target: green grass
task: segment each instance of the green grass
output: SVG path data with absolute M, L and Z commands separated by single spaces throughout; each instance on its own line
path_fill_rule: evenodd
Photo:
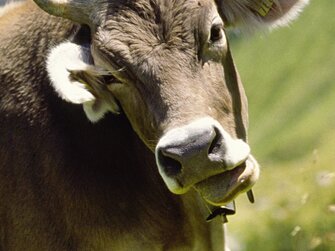
M 248 203 L 244 196 L 237 201 L 238 212 L 236 216 L 231 217 L 229 227 L 233 236 L 237 238 L 241 246 L 240 250 L 256 251 L 312 250 L 335 250 L 335 213 L 330 205 L 335 205 L 335 18 L 335 0 L 311 0 L 311 4 L 306 9 L 298 20 L 289 27 L 273 31 L 269 34 L 260 33 L 243 39 L 234 40 L 232 47 L 234 57 L 249 98 L 250 122 L 249 137 L 253 153 L 259 161 L 263 168 L 260 180 L 255 186 L 256 202 L 254 206 Z
M 255 205 L 251 205 L 243 195 L 237 201 L 237 214 L 233 217 L 231 217 L 229 227 L 231 232 L 239 241 L 245 245 L 244 250 L 248 250 L 252 251 L 256 250 L 279 251 L 299 250 L 303 251 L 308 250 L 335 250 L 335 167 L 334 169 L 335 157 L 334 151 L 335 147 L 335 131 L 325 136 L 321 141 L 320 147 L 312 153 L 306 156 L 302 159 L 283 164 L 279 163 L 263 169 L 262 177 L 254 188 L 254 192 L 256 196 L 256 201 Z

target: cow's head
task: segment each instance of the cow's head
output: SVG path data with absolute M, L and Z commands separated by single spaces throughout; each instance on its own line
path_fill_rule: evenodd
M 249 190 L 259 176 L 258 164 L 251 155 L 246 132 L 248 124 L 247 100 L 232 59 L 225 31 L 226 27 L 241 25 L 274 25 L 283 24 L 294 17 L 307 0 L 205 0 L 109 0 L 82 1 L 78 0 L 56 0 L 50 1 L 34 0 L 47 12 L 81 23 L 82 27 L 70 42 L 65 42 L 52 50 L 48 59 L 48 69 L 53 85 L 62 98 L 72 103 L 83 104 L 85 112 L 90 120 L 97 121 L 108 111 L 116 113 L 122 108 L 137 133 L 143 141 L 155 154 L 159 171 L 170 191 L 177 194 L 185 193 L 193 186 L 210 204 L 219 205 L 227 203 L 240 193 Z

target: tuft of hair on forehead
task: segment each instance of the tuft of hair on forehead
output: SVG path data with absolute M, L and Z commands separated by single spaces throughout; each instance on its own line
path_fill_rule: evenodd
M 204 7 L 197 5 L 199 1 L 193 0 L 137 0 L 135 1 L 126 1 L 117 6 L 113 7 L 109 13 L 101 33 L 108 34 L 100 37 L 112 37 L 109 41 L 103 43 L 106 48 L 110 48 L 114 55 L 118 55 L 118 58 L 124 58 L 133 65 L 135 58 L 146 58 L 151 52 L 155 52 L 159 46 L 161 54 L 170 50 L 177 49 L 193 55 L 196 42 L 195 32 L 198 25 L 200 11 Z M 216 8 L 214 1 L 210 0 L 212 8 Z
M 191 1 L 169 0 L 161 0 L 159 4 L 160 11 L 161 15 L 161 33 L 164 39 L 164 41 L 170 44 L 178 43 L 179 44 L 185 42 L 190 42 L 194 40 L 193 33 L 189 31 L 194 27 L 194 16 L 197 15 L 199 7 L 197 4 L 197 1 Z

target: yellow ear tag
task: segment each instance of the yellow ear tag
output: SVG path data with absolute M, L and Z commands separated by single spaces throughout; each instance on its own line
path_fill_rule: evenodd
M 274 0 L 262 0 L 259 7 L 256 10 L 260 15 L 264 17 L 268 14 L 274 3 Z

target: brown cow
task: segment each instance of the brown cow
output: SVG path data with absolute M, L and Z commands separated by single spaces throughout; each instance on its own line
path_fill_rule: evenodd
M 51 16 L 38 8 L 31 0 L 4 6 L 0 11 L 0 251 L 37 251 L 168 250 L 223 250 L 224 244 L 222 224 L 218 218 L 207 224 L 208 208 L 225 205 L 241 193 L 248 191 L 258 178 L 258 164 L 251 155 L 247 140 L 247 101 L 231 56 L 224 29 L 231 26 L 281 25 L 294 18 L 308 0 L 188 0 L 98 0 L 92 1 L 72 0 L 34 1 L 44 10 L 59 17 Z

